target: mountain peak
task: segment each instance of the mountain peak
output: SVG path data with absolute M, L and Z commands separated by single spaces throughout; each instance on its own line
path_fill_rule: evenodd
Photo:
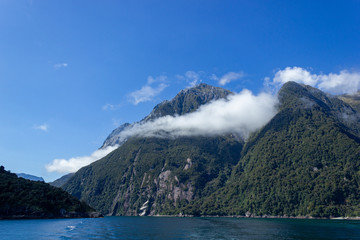
M 353 104 L 347 103 L 349 100 L 343 97 L 339 97 L 329 94 L 325 93 L 318 89 L 307 85 L 300 84 L 293 82 L 288 82 L 283 85 L 278 94 L 280 103 L 280 109 L 290 108 L 293 109 L 311 109 L 315 108 L 320 109 L 328 114 L 328 116 L 338 121 L 346 127 L 348 131 L 355 135 L 359 137 L 360 135 L 360 117 L 357 111 L 356 112 L 356 107 L 359 101 L 356 101 L 356 96 L 353 97 Z
M 280 102 L 281 107 L 290 107 L 288 106 L 297 107 L 308 107 L 318 105 L 327 109 L 329 104 L 331 105 L 332 101 L 331 98 L 335 98 L 334 97 L 308 85 L 301 84 L 291 81 L 284 84 L 280 90 L 278 94 Z
M 219 87 L 215 87 L 204 83 L 201 83 L 193 87 L 185 89 L 180 91 L 173 99 L 168 101 L 164 101 L 156 106 L 150 114 L 143 120 L 150 120 L 164 116 L 169 115 L 173 116 L 177 115 L 181 115 L 192 112 L 196 111 L 200 106 L 208 103 L 212 101 L 227 97 L 229 95 L 233 93 L 228 90 Z
M 213 89 L 222 89 L 224 88 L 217 87 L 204 83 L 200 83 L 193 86 L 182 90 L 179 92 L 186 91 L 184 92 L 192 90 L 201 91 L 205 91 Z

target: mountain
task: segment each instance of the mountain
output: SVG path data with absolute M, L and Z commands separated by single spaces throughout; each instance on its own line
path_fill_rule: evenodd
M 63 185 L 76 173 L 71 173 L 67 174 L 52 182 L 47 183 L 51 185 L 51 186 L 58 187 L 62 187 L 62 185 Z
M 98 217 L 100 214 L 83 202 L 81 202 L 60 188 L 53 187 L 41 181 L 33 181 L 17 177 L 17 175 L 6 171 L 3 166 L 0 166 L 0 219 L 19 219 L 42 218 L 62 218 L 85 217 Z
M 202 105 L 206 104 L 212 101 L 227 97 L 228 96 L 233 93 L 229 91 L 222 88 L 216 87 L 202 83 L 197 86 L 180 91 L 173 99 L 169 101 L 165 101 L 159 104 L 155 107 L 151 113 L 138 123 L 142 123 L 153 120 L 157 118 L 169 115 L 170 116 L 181 115 L 195 111 Z M 107 138 L 104 142 L 101 148 L 106 148 L 107 146 L 122 145 L 127 139 L 121 137 L 121 132 L 129 128 L 135 124 L 125 123 L 114 130 Z
M 202 83 L 197 86 L 180 91 L 173 99 L 169 101 L 165 101 L 157 105 L 149 115 L 142 120 L 145 121 L 150 120 L 169 115 L 172 116 L 178 115 L 182 115 L 196 111 L 199 107 L 208 103 L 212 101 L 220 99 L 225 98 L 233 93 L 225 89 L 217 87 L 212 86 L 207 84 Z
M 173 204 L 183 205 L 195 198 L 207 196 L 224 183 L 231 173 L 231 169 L 237 162 L 244 142 L 231 135 L 215 137 L 184 137 L 175 139 L 153 138 L 133 138 L 123 141 L 122 146 L 104 158 L 80 170 L 62 187 L 67 191 L 90 204 L 97 209 L 108 215 L 169 214 L 173 209 Z M 194 88 L 183 90 L 170 101 L 166 101 L 158 105 L 154 109 L 143 121 L 150 121 L 156 118 L 168 115 L 172 116 L 181 115 L 195 111 L 202 105 L 227 96 L 232 93 L 226 90 L 204 84 L 200 84 Z M 116 137 L 124 128 L 120 127 L 113 132 L 104 143 L 104 147 L 110 145 Z
M 359 113 L 350 105 L 335 96 L 328 95 L 317 89 L 292 82 L 287 82 L 278 93 L 279 102 L 277 114 L 264 126 L 244 141 L 231 134 L 213 137 L 181 137 L 177 138 L 133 137 L 125 140 L 119 148 L 100 160 L 79 170 L 63 187 L 68 192 L 108 215 L 188 215 L 307 216 L 321 217 L 352 216 L 360 216 L 360 138 Z M 173 100 L 164 102 L 155 107 L 151 114 L 141 121 L 146 121 L 167 115 L 184 114 L 194 111 L 200 106 L 212 100 L 227 97 L 231 92 L 206 85 L 201 85 L 195 88 L 182 91 Z
M 101 148 L 103 149 L 109 146 L 113 146 L 117 145 L 120 146 L 125 143 L 128 139 L 121 136 L 121 133 L 125 130 L 130 128 L 136 124 L 145 122 L 153 120 L 160 117 L 169 115 L 170 116 L 181 115 L 192 112 L 196 111 L 199 107 L 206 104 L 218 99 L 225 98 L 233 93 L 231 91 L 221 88 L 212 86 L 207 84 L 202 83 L 192 88 L 188 88 L 180 91 L 172 100 L 168 101 L 164 101 L 160 104 L 156 105 L 150 114 L 140 121 L 132 124 L 126 123 L 113 130 L 109 136 L 105 140 Z M 62 177 L 49 184 L 55 186 L 60 187 L 66 183 L 70 179 L 72 175 L 69 174 Z
M 35 181 L 39 181 L 44 182 L 44 179 L 41 177 L 39 177 L 23 173 L 17 173 L 16 175 L 19 177 L 30 180 Z

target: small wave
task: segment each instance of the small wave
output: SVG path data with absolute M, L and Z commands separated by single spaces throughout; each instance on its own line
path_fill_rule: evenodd
M 66 227 L 66 229 L 70 231 L 74 230 L 76 227 L 74 226 L 70 226 L 72 225 Z

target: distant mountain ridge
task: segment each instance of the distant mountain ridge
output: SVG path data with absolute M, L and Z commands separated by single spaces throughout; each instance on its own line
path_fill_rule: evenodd
M 318 89 L 288 81 L 280 90 L 278 112 L 264 127 L 252 134 L 245 143 L 232 135 L 209 137 L 184 137 L 173 139 L 134 137 L 123 140 L 120 147 L 102 159 L 79 170 L 63 187 L 68 192 L 85 201 L 106 215 L 237 215 L 262 216 L 266 215 L 285 216 L 312 216 L 317 217 L 360 216 L 360 138 L 359 113 L 350 105 L 342 101 L 340 97 L 328 95 Z M 151 114 L 141 121 L 148 121 L 167 115 L 184 114 L 194 111 L 210 101 L 228 96 L 231 92 L 204 84 L 191 89 L 182 90 L 173 100 L 163 102 L 155 107 Z M 117 142 L 116 135 L 128 126 L 113 131 L 112 141 L 105 141 L 103 147 Z
M 22 178 L 34 181 L 38 181 L 45 182 L 43 178 L 42 177 L 38 177 L 33 175 L 22 173 L 17 173 L 15 174 L 19 177 L 23 177 Z

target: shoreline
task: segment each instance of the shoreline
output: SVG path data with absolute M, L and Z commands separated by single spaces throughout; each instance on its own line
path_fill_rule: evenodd
M 355 220 L 360 221 L 360 217 L 328 217 L 330 218 L 322 217 L 302 216 L 272 216 L 268 215 L 260 216 L 255 216 L 235 215 L 228 215 L 224 216 L 218 215 L 203 215 L 199 216 L 189 215 L 149 215 L 145 217 L 179 217 L 179 218 L 183 217 L 187 217 L 192 218 L 190 217 L 209 218 L 247 218 L 268 219 L 299 219 L 328 220 Z
M 28 220 L 47 219 L 67 219 L 86 218 L 102 218 L 104 217 L 101 213 L 97 212 L 82 213 L 74 212 L 69 212 L 69 213 L 61 215 L 51 215 L 51 214 L 43 216 L 35 215 L 14 215 L 0 216 L 0 221 L 3 220 Z

